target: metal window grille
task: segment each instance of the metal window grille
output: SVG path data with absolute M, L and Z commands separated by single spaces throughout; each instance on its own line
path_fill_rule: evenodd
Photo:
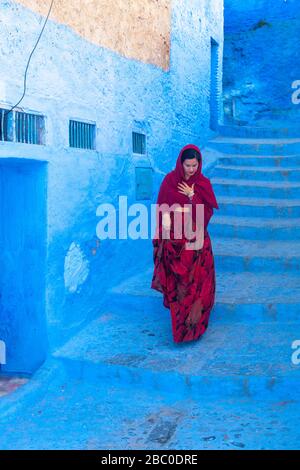
M 95 133 L 96 125 L 72 120 L 70 120 L 69 125 L 69 146 L 75 148 L 88 149 L 95 150 Z
M 0 141 L 6 141 L 10 140 L 9 138 L 8 125 L 9 121 L 9 117 L 8 113 L 6 109 L 0 109 Z
M 15 133 L 17 142 L 42 145 L 43 143 L 44 131 L 45 127 L 44 122 L 44 116 L 29 113 L 19 112 L 19 111 L 15 113 Z
M 133 153 L 140 154 L 146 154 L 146 136 L 143 134 L 135 132 L 132 133 L 133 149 Z

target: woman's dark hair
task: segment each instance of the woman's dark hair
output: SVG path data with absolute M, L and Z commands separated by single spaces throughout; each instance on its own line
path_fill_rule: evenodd
M 182 163 L 187 159 L 191 159 L 196 158 L 198 161 L 199 163 L 201 160 L 201 156 L 199 152 L 195 149 L 186 149 L 182 154 L 181 159 L 181 163 Z

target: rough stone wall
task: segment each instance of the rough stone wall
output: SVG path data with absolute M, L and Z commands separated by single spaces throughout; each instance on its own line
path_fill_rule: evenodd
M 102 0 L 60 0 L 55 0 L 50 17 L 53 20 L 70 27 L 84 38 L 96 44 L 113 50 L 129 58 L 134 58 L 144 62 L 154 64 L 167 70 L 169 66 L 171 14 L 171 0 L 116 0 L 110 1 Z M 51 0 L 18 0 L 19 3 L 44 16 L 48 13 Z
M 300 80 L 300 50 L 299 46 L 300 28 L 300 12 L 298 0 L 281 1 L 267 0 L 225 0 L 225 32 L 224 55 L 224 94 L 225 116 L 226 120 L 242 123 L 280 121 L 294 121 L 299 119 L 299 107 L 293 103 L 292 97 L 295 90 L 292 86 L 296 80 Z

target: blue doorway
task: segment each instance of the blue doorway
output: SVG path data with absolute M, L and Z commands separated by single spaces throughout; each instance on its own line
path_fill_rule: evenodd
M 32 374 L 45 360 L 47 352 L 47 342 L 45 304 L 46 240 L 47 234 L 46 214 L 47 163 L 27 159 L 1 158 L 0 163 L 0 318 L 0 340 L 1 344 L 0 371 L 1 375 L 20 374 Z

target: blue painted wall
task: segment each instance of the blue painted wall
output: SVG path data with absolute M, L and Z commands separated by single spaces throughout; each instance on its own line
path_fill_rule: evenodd
M 249 123 L 254 122 L 267 123 L 271 121 L 296 123 L 299 119 L 299 105 L 292 104 L 292 96 L 295 91 L 292 87 L 292 83 L 300 79 L 300 50 L 299 46 L 300 28 L 300 12 L 298 0 L 225 0 L 225 32 L 224 55 L 224 101 L 226 122 L 232 122 L 232 114 L 235 122 Z
M 46 146 L 0 142 L 0 159 L 20 158 L 27 163 L 33 160 L 48 163 L 47 206 L 47 225 L 44 217 L 40 217 L 38 229 L 46 228 L 47 260 L 45 284 L 47 329 L 51 350 L 97 316 L 108 288 L 145 266 L 152 266 L 152 246 L 149 240 L 99 240 L 95 231 L 100 218 L 95 214 L 100 203 L 112 203 L 117 206 L 119 196 L 128 195 L 128 204 L 135 203 L 135 166 L 144 166 L 153 169 L 154 181 L 152 199 L 144 202 L 149 206 L 156 201 L 158 187 L 165 173 L 173 169 L 180 148 L 190 141 L 202 146 L 215 134 L 210 128 L 210 78 L 211 36 L 219 45 L 218 54 L 221 62 L 223 50 L 223 0 L 206 1 L 192 0 L 188 2 L 177 0 L 173 2 L 170 70 L 166 72 L 158 67 L 125 58 L 114 52 L 86 41 L 69 28 L 54 22 L 48 23 L 41 41 L 33 57 L 27 80 L 27 91 L 21 107 L 26 111 L 37 111 L 46 115 Z M 1 75 L 0 84 L 0 103 L 6 106 L 15 104 L 21 96 L 25 66 L 42 24 L 41 17 L 13 1 L 0 1 L 1 20 L 5 27 L 0 29 Z M 96 123 L 96 152 L 68 148 L 68 119 L 78 119 Z M 144 131 L 147 136 L 147 155 L 143 157 L 132 154 L 132 130 Z M 27 325 L 40 331 L 44 339 L 43 315 L 43 311 L 38 321 L 34 318 Z M 221 101 L 222 70 L 220 66 L 217 81 Z M 43 356 L 44 350 L 36 338 L 35 343 Z M 15 348 L 16 340 L 12 338 L 8 348 Z M 6 159 L 2 165 L 7 172 L 9 167 Z M 6 317 L 8 330 L 13 321 Z M 22 335 L 29 333 L 19 325 Z M 1 224 L 6 220 L 1 212 Z M 17 316 L 17 308 L 11 314 Z

